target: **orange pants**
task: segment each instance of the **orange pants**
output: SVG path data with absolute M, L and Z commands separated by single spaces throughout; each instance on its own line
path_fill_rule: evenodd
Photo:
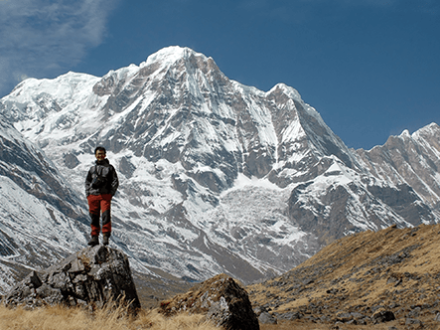
M 91 236 L 98 236 L 101 230 L 100 225 L 100 216 L 102 213 L 102 234 L 111 234 L 111 219 L 110 208 L 112 196 L 111 194 L 103 194 L 101 195 L 89 195 L 87 198 L 89 207 L 89 211 L 91 219 Z

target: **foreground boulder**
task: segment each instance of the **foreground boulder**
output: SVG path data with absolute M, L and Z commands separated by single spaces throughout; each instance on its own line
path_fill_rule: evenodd
M 224 274 L 220 274 L 197 285 L 190 289 L 187 293 L 178 295 L 170 300 L 161 302 L 160 311 L 166 315 L 171 315 L 178 312 L 186 311 L 192 314 L 203 314 L 216 325 L 228 330 L 259 330 L 259 323 L 250 303 L 247 292 L 230 277 Z
M 24 280 L 20 282 L 8 293 L 4 297 L 5 304 L 10 306 L 19 305 L 25 305 L 31 307 L 35 307 L 47 304 L 65 304 L 72 306 L 89 304 L 99 307 L 110 301 L 120 302 L 122 297 L 130 304 L 130 308 L 135 310 L 141 308 L 129 265 L 128 258 L 121 251 L 100 245 L 93 247 L 89 247 L 75 253 L 58 263 L 44 270 L 32 271 Z

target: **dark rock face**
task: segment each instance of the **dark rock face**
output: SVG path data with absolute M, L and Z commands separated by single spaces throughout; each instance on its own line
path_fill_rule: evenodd
M 377 322 L 383 323 L 384 322 L 388 322 L 396 319 L 393 312 L 389 311 L 380 311 L 373 314 L 372 319 Z
M 66 304 L 71 306 L 92 304 L 99 307 L 112 300 L 118 302 L 124 297 L 125 301 L 130 303 L 130 307 L 134 309 L 140 308 L 140 304 L 132 277 L 127 256 L 115 249 L 99 245 L 94 247 L 89 247 L 75 253 L 58 263 L 44 270 L 31 272 L 26 278 L 15 286 L 4 298 L 5 304 L 10 306 L 17 305 L 26 305 L 32 308 L 45 304 Z
M 67 168 L 72 169 L 76 167 L 76 166 L 80 164 L 80 162 L 76 156 L 74 154 L 70 153 L 64 156 L 64 163 Z
M 224 274 L 220 274 L 197 285 L 184 294 L 175 296 L 172 300 L 161 302 L 161 312 L 166 315 L 170 315 L 182 311 L 186 311 L 197 314 L 203 314 L 217 326 L 222 327 L 228 330 L 258 330 L 259 326 L 257 318 L 253 310 L 246 291 L 230 277 Z

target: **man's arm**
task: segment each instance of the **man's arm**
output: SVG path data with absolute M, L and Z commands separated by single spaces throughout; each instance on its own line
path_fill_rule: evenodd
M 92 178 L 91 172 L 89 169 L 87 176 L 86 175 L 85 186 L 85 190 L 86 196 L 87 198 L 90 194 L 90 193 Z
M 111 191 L 111 195 L 114 196 L 118 188 L 119 184 L 119 183 L 116 171 L 112 165 L 112 174 Z

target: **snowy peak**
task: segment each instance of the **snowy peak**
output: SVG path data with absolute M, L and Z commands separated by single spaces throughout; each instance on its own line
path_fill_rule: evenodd
M 48 108 L 44 98 L 50 96 L 60 109 L 61 108 L 66 107 L 70 103 L 77 100 L 78 96 L 90 90 L 91 86 L 100 78 L 91 75 L 71 72 L 69 72 L 54 79 L 44 79 L 40 80 L 32 78 L 27 79 L 21 83 L 14 89 L 12 93 L 4 98 L 4 103 L 10 100 L 11 102 L 25 104 L 33 103 L 39 105 L 43 108 Z M 20 110 L 30 112 L 33 108 L 25 108 Z
M 72 134 L 72 127 L 81 122 L 80 114 L 76 111 L 80 108 L 85 108 L 90 109 L 100 101 L 92 92 L 93 85 L 100 79 L 90 75 L 70 72 L 55 79 L 45 79 L 41 80 L 33 79 L 28 79 L 23 82 L 9 95 L 3 98 L 0 104 L 0 109 L 2 113 L 15 127 L 20 132 L 27 138 L 35 139 L 38 136 L 37 142 L 43 145 L 49 143 L 46 138 L 55 134 L 58 140 L 62 141 L 66 134 Z
M 434 140 L 440 141 L 440 127 L 437 123 L 432 123 L 418 130 L 412 134 L 412 138 L 416 140 L 425 139 L 427 139 L 431 141 L 436 141 Z
M 272 94 L 277 95 L 282 95 L 282 94 L 286 95 L 287 99 L 291 99 L 300 103 L 303 103 L 302 99 L 298 91 L 292 87 L 288 86 L 283 83 L 278 83 L 270 90 L 266 93 L 268 96 Z
M 155 66 L 161 68 L 169 68 L 175 66 L 181 65 L 181 63 L 184 63 L 187 69 L 196 68 L 203 69 L 211 66 L 210 69 L 219 69 L 215 64 L 213 59 L 186 47 L 172 46 L 160 50 L 157 52 L 149 56 L 146 61 L 140 64 L 140 68 L 151 66 Z
M 148 80 L 160 80 L 165 79 L 165 82 L 169 82 L 168 78 L 177 79 L 184 73 L 190 76 L 197 74 L 195 70 L 199 70 L 205 74 L 212 73 L 219 74 L 225 77 L 220 71 L 213 59 L 190 49 L 175 46 L 165 48 L 149 56 L 146 61 L 137 66 L 133 64 L 128 67 L 120 69 L 115 71 L 111 71 L 103 77 L 102 81 L 97 84 L 94 91 L 99 95 L 114 94 L 119 92 L 125 88 L 130 89 L 138 89 L 134 86 L 141 87 Z M 118 88 L 110 88 L 118 86 Z
M 411 134 L 408 129 L 404 129 L 400 135 L 394 136 L 390 136 L 384 146 L 376 146 L 373 148 L 381 148 L 385 146 L 391 146 L 397 144 L 419 143 L 423 143 L 423 140 L 426 139 L 432 142 L 436 137 L 440 137 L 440 126 L 434 122 L 427 125 L 414 132 Z

